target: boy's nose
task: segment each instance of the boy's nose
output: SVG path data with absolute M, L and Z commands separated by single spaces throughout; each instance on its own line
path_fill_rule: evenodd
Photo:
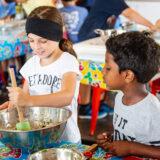
M 102 69 L 101 73 L 104 75 L 104 71 L 105 65 Z

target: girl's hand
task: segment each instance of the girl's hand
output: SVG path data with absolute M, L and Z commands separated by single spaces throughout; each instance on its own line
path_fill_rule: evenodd
M 24 93 L 22 89 L 18 87 L 7 87 L 7 88 L 9 92 L 8 97 L 9 95 L 9 99 L 11 103 L 12 104 L 18 106 L 27 106 L 30 100 L 30 96 Z
M 131 155 L 131 146 L 132 142 L 126 141 L 114 141 L 112 142 L 107 142 L 103 144 L 103 148 L 108 151 L 113 153 L 115 155 L 119 157 L 121 157 Z
M 9 104 L 9 101 L 6 102 L 1 105 L 0 106 L 0 110 L 2 110 L 8 108 Z
M 104 132 L 106 133 L 99 134 L 97 137 L 97 144 L 101 147 L 103 147 L 104 143 L 108 142 L 112 142 L 113 140 L 113 134 L 111 133 Z

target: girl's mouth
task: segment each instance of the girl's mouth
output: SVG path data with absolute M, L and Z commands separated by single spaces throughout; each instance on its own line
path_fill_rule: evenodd
M 44 53 L 44 51 L 39 52 L 41 51 L 39 51 L 34 53 L 37 55 L 43 55 Z

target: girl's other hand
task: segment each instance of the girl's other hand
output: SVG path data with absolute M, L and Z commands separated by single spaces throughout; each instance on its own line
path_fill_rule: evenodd
M 12 104 L 16 106 L 27 106 L 30 99 L 30 96 L 24 93 L 22 89 L 18 87 L 7 87 L 7 88 L 9 92 L 8 97 L 9 95 L 9 99 L 11 103 Z

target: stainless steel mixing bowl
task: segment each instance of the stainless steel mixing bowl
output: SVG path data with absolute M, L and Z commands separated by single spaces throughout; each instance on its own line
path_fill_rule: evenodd
M 15 130 L 15 126 L 17 122 L 19 122 L 17 110 L 16 108 L 10 111 L 6 110 L 0 111 L 0 140 L 3 144 L 16 148 L 21 148 L 23 152 L 32 153 L 39 150 L 50 147 L 51 144 L 58 141 L 62 135 L 66 125 L 67 120 L 70 118 L 71 114 L 72 114 L 70 110 L 62 108 L 39 107 L 25 107 L 23 108 L 22 108 L 24 116 L 25 121 L 29 121 L 31 128 L 31 130 L 27 131 L 21 131 Z
M 46 149 L 35 153 L 30 156 L 29 156 L 28 160 L 85 160 L 85 159 L 84 155 L 80 152 L 73 149 L 57 148 L 53 148 L 49 149 Z
M 110 36 L 115 35 L 121 34 L 127 31 L 124 30 L 122 29 L 113 30 L 115 29 L 108 29 L 104 30 L 100 29 L 95 29 L 94 32 L 99 35 L 100 35 L 101 38 L 104 43 L 106 43 L 107 40 Z

